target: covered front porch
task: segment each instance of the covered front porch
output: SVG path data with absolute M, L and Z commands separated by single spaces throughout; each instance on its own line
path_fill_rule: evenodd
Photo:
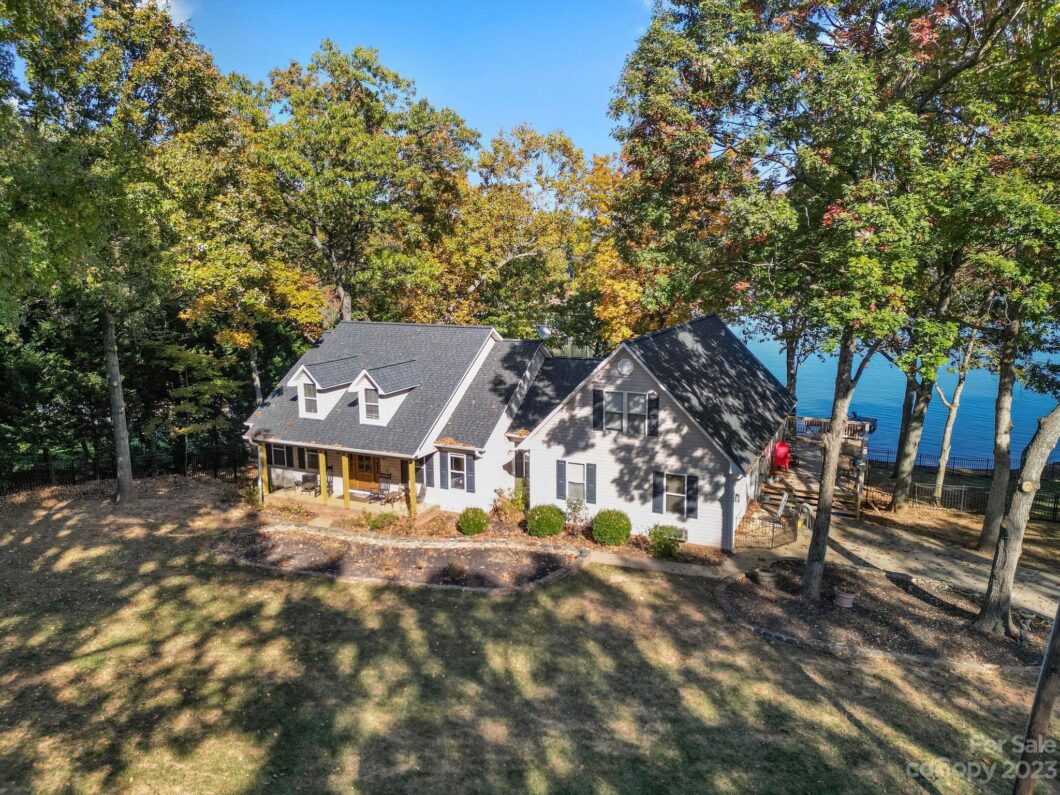
M 259 485 L 263 502 L 280 502 L 372 511 L 389 511 L 416 519 L 420 495 L 409 484 L 415 484 L 416 461 L 391 456 L 268 442 L 258 443 Z

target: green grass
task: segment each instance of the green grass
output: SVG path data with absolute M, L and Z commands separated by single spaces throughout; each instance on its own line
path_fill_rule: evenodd
M 771 645 L 725 623 L 711 595 L 716 582 L 596 567 L 529 594 L 503 597 L 280 577 L 221 564 L 208 555 L 213 525 L 239 522 L 236 508 L 223 517 L 207 501 L 158 495 L 134 505 L 132 517 L 107 517 L 107 506 L 73 504 L 42 513 L 5 511 L 0 523 L 0 791 L 287 792 L 291 791 L 392 792 L 971 792 L 979 789 L 956 776 L 919 784 L 905 774 L 908 762 L 991 757 L 971 749 L 973 736 L 1008 737 L 1023 730 L 1034 679 L 854 665 Z M 180 523 L 162 524 L 165 512 L 186 517 Z M 993 782 L 993 791 L 1006 792 L 1011 782 Z

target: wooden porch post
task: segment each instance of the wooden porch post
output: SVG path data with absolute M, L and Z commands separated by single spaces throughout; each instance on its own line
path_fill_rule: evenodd
M 343 499 L 344 508 L 350 509 L 350 455 L 347 453 L 341 453 L 342 467 Z
M 415 472 L 415 460 L 407 460 L 406 464 L 408 476 L 409 490 L 409 501 L 408 506 L 410 517 L 415 520 L 417 513 L 417 500 Z
M 329 485 L 327 477 L 326 460 L 326 453 L 323 451 L 318 451 L 318 462 L 320 486 L 320 497 L 322 504 L 326 505 L 328 501 L 328 491 Z
M 264 443 L 259 443 L 258 448 L 259 454 L 258 459 L 260 478 L 261 498 L 263 502 L 269 491 L 269 473 L 266 447 Z

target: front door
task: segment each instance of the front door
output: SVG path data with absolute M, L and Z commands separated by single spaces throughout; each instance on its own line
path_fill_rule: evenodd
M 352 489 L 367 491 L 377 490 L 379 484 L 380 462 L 380 457 L 361 454 L 353 455 Z

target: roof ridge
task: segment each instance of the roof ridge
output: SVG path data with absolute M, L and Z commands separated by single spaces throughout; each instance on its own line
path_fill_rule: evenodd
M 355 354 L 350 356 L 339 357 L 332 359 L 328 359 L 307 363 L 303 366 L 315 366 L 321 364 L 331 363 L 348 360 L 349 359 L 354 359 L 363 358 L 359 355 Z
M 686 321 L 652 331 L 642 335 L 625 340 L 626 343 L 632 343 L 636 342 L 657 336 L 688 326 L 711 319 L 720 319 L 715 312 L 710 314 L 692 318 Z M 725 325 L 723 321 L 721 325 Z
M 494 326 L 488 325 L 484 325 L 433 323 L 420 323 L 404 321 L 381 321 L 359 320 L 341 320 L 338 325 L 347 324 L 376 325 L 443 328 L 495 330 Z
M 369 372 L 388 368 L 419 361 L 415 358 L 400 361 L 382 365 L 378 365 L 368 368 L 364 368 Z M 359 357 L 351 357 L 355 359 Z

